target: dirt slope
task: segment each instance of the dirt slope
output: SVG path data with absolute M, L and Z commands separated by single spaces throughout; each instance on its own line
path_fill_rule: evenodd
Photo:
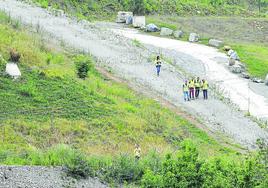
M 24 23 L 32 26 L 38 28 L 50 34 L 51 36 L 63 41 L 70 46 L 85 52 L 89 52 L 100 60 L 99 62 L 102 66 L 112 70 L 115 74 L 131 83 L 136 85 L 136 88 L 145 88 L 150 96 L 154 98 L 154 96 L 160 97 L 181 108 L 198 118 L 209 128 L 214 131 L 219 131 L 226 134 L 245 147 L 254 148 L 256 139 L 261 138 L 268 138 L 267 132 L 259 127 L 255 122 L 244 116 L 244 112 L 237 111 L 230 105 L 219 99 L 215 93 L 211 93 L 210 100 L 206 101 L 200 100 L 185 103 L 182 98 L 181 88 L 181 84 L 186 77 L 190 75 L 199 75 L 202 77 L 207 77 L 206 61 L 213 64 L 218 63 L 218 60 L 225 61 L 224 57 L 211 48 L 204 46 L 200 46 L 193 48 L 198 51 L 192 51 L 188 44 L 188 49 L 180 50 L 168 46 L 147 42 L 141 47 L 135 46 L 129 36 L 116 31 L 128 31 L 127 29 L 115 24 L 104 23 L 90 24 L 84 21 L 78 22 L 65 16 L 55 17 L 45 10 L 35 7 L 13 0 L 0 1 L 0 9 L 4 10 L 9 13 L 13 17 L 18 18 Z M 151 56 L 160 52 L 172 59 L 172 63 L 166 63 L 163 68 L 160 78 L 155 75 L 154 65 L 150 62 Z M 197 55 L 199 50 L 204 50 L 208 52 L 210 58 L 203 57 L 201 58 Z M 151 40 L 156 40 L 157 37 Z M 213 82 L 212 77 L 210 81 Z

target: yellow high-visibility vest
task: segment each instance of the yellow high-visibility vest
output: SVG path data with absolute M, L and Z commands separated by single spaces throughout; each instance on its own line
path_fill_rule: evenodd
M 201 87 L 201 83 L 200 80 L 196 80 L 195 82 L 195 86 L 196 88 L 200 88 Z
M 193 80 L 189 82 L 189 88 L 194 88 L 195 86 L 195 82 Z
M 187 84 L 183 84 L 183 90 L 184 92 L 189 91 L 189 88 Z
M 208 87 L 208 82 L 206 80 L 204 83 L 203 81 L 202 88 L 203 90 L 207 90 L 209 86 Z

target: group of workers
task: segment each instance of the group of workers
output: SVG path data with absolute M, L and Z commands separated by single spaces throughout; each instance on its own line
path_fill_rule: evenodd
M 202 90 L 203 92 L 203 97 L 206 101 L 208 98 L 208 88 L 209 86 L 207 81 L 203 79 L 202 80 L 198 77 L 197 77 L 185 82 L 182 87 L 183 87 L 183 93 L 185 102 L 186 101 L 194 100 L 199 98 L 200 91 Z M 162 62 L 160 58 L 160 56 L 157 56 L 155 63 L 157 76 L 160 76 L 160 69 L 161 71 Z
M 200 91 L 202 90 L 203 92 L 203 96 L 204 100 L 207 100 L 208 98 L 208 88 L 209 86 L 207 81 L 203 79 L 202 80 L 198 77 L 194 79 L 192 79 L 189 81 L 185 81 L 185 82 L 182 87 L 183 87 L 183 93 L 185 102 L 186 101 L 194 100 L 199 98 Z

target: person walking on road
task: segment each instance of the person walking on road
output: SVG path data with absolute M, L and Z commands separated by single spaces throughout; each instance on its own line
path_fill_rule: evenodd
M 207 100 L 208 98 L 208 90 L 209 86 L 207 81 L 203 79 L 202 82 L 202 87 L 204 100 Z
M 189 90 L 188 83 L 186 80 L 185 83 L 183 85 L 183 91 L 184 97 L 184 101 L 190 101 L 189 94 Z
M 201 85 L 201 81 L 199 77 L 197 77 L 195 81 L 195 96 L 197 100 L 199 97 L 200 89 Z
M 160 56 L 157 56 L 157 58 L 155 62 L 155 63 L 157 74 L 158 77 L 160 74 L 162 62 L 161 61 Z
M 189 81 L 189 87 L 190 95 L 190 99 L 193 100 L 195 99 L 195 91 L 194 93 L 195 88 L 195 84 L 194 79 L 193 79 Z

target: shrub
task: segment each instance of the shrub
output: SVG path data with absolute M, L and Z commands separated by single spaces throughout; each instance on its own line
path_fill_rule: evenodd
M 92 64 L 92 60 L 86 57 L 82 56 L 77 56 L 75 59 L 75 63 L 78 77 L 82 79 L 85 79 L 88 75 L 88 71 L 89 71 Z
M 10 51 L 10 60 L 13 62 L 18 62 L 21 56 L 16 50 L 12 49 Z
M 74 158 L 66 165 L 67 169 L 67 173 L 68 175 L 77 179 L 81 179 L 81 178 L 85 179 L 85 178 L 89 177 L 91 171 L 90 168 L 88 161 L 87 162 L 86 157 L 81 154 L 76 154 Z

